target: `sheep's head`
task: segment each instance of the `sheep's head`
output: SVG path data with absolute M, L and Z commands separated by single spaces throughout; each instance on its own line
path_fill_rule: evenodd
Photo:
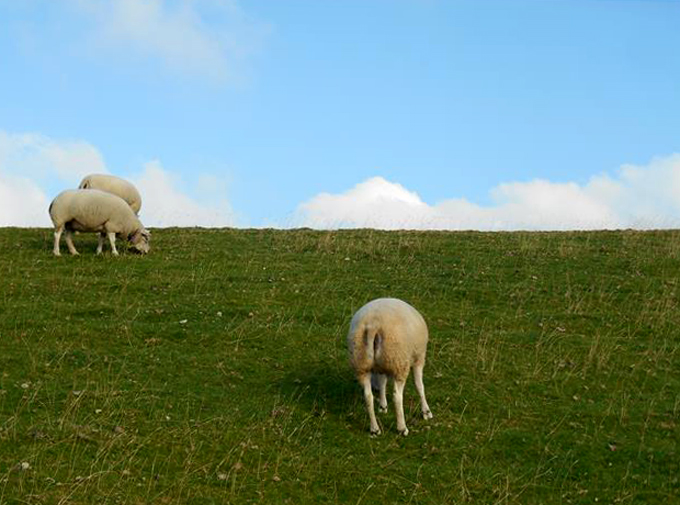
M 146 228 L 141 228 L 129 237 L 129 241 L 137 252 L 144 254 L 148 253 L 149 251 L 150 232 L 145 229 Z

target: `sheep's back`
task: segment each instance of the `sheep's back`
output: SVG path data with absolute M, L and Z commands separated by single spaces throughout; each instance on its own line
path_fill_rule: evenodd
M 428 339 L 428 331 L 426 323 L 420 313 L 413 307 L 402 300 L 391 298 L 382 298 L 371 301 L 358 310 L 351 322 L 348 340 L 364 338 L 357 330 L 361 328 L 372 328 L 378 330 L 382 336 L 385 355 L 398 362 L 411 362 L 416 359 L 422 359 L 426 351 Z M 350 348 L 360 345 L 359 341 L 349 342 Z M 389 368 L 391 364 L 385 363 L 385 367 Z
M 141 208 L 141 196 L 136 187 L 128 181 L 119 177 L 107 174 L 92 174 L 85 177 L 81 182 L 79 188 L 82 189 L 95 189 L 114 194 L 125 200 L 135 213 L 138 214 Z
M 129 223 L 136 224 L 138 221 L 133 211 L 123 199 L 110 193 L 93 189 L 66 190 L 59 194 L 53 201 L 50 207 L 50 215 L 55 225 L 71 222 L 77 223 L 76 229 L 90 230 L 99 230 L 104 223 L 111 221 L 120 223 L 121 227 Z

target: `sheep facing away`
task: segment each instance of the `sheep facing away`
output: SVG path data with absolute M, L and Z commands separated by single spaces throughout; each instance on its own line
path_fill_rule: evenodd
M 108 236 L 113 255 L 118 255 L 115 245 L 116 233 L 126 238 L 139 253 L 148 253 L 150 234 L 143 226 L 136 215 L 127 203 L 120 197 L 103 191 L 90 189 L 85 190 L 79 189 L 62 191 L 52 202 L 49 208 L 49 213 L 55 228 L 54 235 L 54 255 L 60 256 L 59 244 L 61 235 L 65 230 L 65 240 L 71 255 L 79 254 L 73 244 L 72 235 L 74 231 L 99 233 L 97 255 L 102 252 L 104 236 Z
M 117 195 L 127 202 L 134 212 L 138 215 L 141 208 L 141 195 L 133 184 L 126 180 L 112 175 L 104 174 L 91 174 L 84 177 L 79 185 L 79 189 L 96 189 Z
M 420 397 L 423 419 L 429 419 L 433 417 L 426 400 L 423 382 L 423 375 L 428 337 L 427 325 L 419 312 L 404 301 L 392 298 L 381 298 L 369 302 L 357 311 L 351 321 L 347 341 L 351 364 L 364 393 L 364 397 L 370 420 L 370 433 L 376 435 L 381 433 L 375 415 L 371 383 L 374 376 L 379 390 L 379 405 L 382 412 L 387 411 L 386 386 L 388 376 L 393 378 L 394 382 L 393 398 L 397 423 L 397 430 L 404 435 L 408 435 L 403 408 L 403 390 L 411 368 L 413 368 L 415 385 Z

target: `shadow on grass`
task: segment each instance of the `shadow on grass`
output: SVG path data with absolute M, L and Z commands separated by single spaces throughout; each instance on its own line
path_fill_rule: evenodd
M 290 400 L 316 416 L 331 415 L 343 429 L 348 428 L 354 435 L 365 436 L 368 431 L 368 415 L 365 410 L 363 394 L 353 373 L 349 368 L 345 369 L 336 364 L 323 365 L 319 363 L 289 373 L 272 386 L 280 392 L 282 397 Z M 407 424 L 415 434 L 430 423 L 422 420 L 418 398 L 414 386 L 411 393 L 405 398 L 404 405 Z M 396 434 L 396 424 L 391 389 L 388 389 L 388 414 L 378 414 L 378 421 L 384 432 Z M 377 403 L 377 392 L 373 393 Z
M 274 385 L 284 397 L 293 398 L 311 411 L 325 411 L 336 416 L 346 416 L 355 410 L 360 394 L 356 381 L 349 368 L 344 369 L 336 363 L 313 363 L 300 367 L 284 376 L 281 380 L 277 381 Z

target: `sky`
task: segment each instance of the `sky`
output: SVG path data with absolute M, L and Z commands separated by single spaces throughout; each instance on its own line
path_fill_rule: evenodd
M 77 186 L 84 174 L 111 173 L 133 181 L 142 195 L 141 221 L 148 227 L 197 226 L 419 229 L 534 230 L 680 228 L 680 0 L 22 0 L 0 0 L 0 226 L 51 226 L 46 208 L 59 191 Z

